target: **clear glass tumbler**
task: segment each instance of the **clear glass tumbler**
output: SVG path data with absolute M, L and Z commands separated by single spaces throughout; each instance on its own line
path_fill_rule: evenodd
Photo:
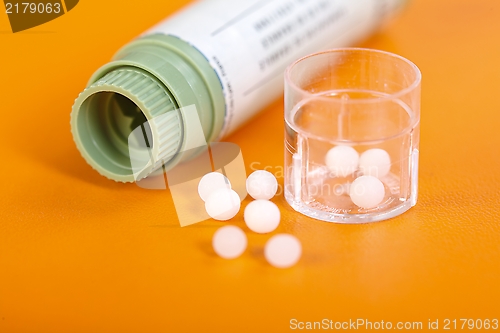
M 285 73 L 285 199 L 296 211 L 313 218 L 330 222 L 349 223 L 362 223 L 384 220 L 401 214 L 416 204 L 418 189 L 418 172 L 421 74 L 416 65 L 401 56 L 378 50 L 355 48 L 341 48 L 313 54 L 300 59 L 289 66 Z

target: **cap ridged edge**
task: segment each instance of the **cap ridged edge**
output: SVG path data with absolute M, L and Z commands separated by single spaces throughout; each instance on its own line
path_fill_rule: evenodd
M 180 114 L 165 87 L 154 78 L 141 70 L 133 68 L 119 68 L 108 73 L 88 87 L 76 98 L 71 115 L 71 131 L 75 142 L 82 156 L 90 166 L 102 175 L 117 182 L 131 182 L 142 179 L 160 167 L 166 157 L 173 157 L 178 150 L 182 142 L 182 122 Z M 134 179 L 133 169 L 129 177 L 117 175 L 113 178 L 112 173 L 102 169 L 85 151 L 84 147 L 78 140 L 78 134 L 74 128 L 75 118 L 77 110 L 87 98 L 99 92 L 113 92 L 121 94 L 132 100 L 141 110 L 146 117 L 151 128 L 153 139 L 153 147 L 152 152 L 153 162 L 146 172 L 141 172 L 139 179 Z

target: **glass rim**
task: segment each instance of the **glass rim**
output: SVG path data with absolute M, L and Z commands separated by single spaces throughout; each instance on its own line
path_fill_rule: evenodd
M 291 63 L 285 70 L 284 76 L 285 80 L 285 86 L 289 86 L 295 90 L 305 95 L 318 100 L 324 100 L 329 102 L 346 104 L 373 103 L 388 100 L 397 99 L 409 93 L 414 90 L 420 85 L 422 77 L 420 69 L 413 62 L 402 56 L 391 52 L 368 48 L 350 47 L 344 47 L 342 48 L 334 48 L 310 54 L 300 58 Z M 306 90 L 301 88 L 294 82 L 290 76 L 292 71 L 296 65 L 305 60 L 323 54 L 331 54 L 346 51 L 364 52 L 371 53 L 376 53 L 380 54 L 401 60 L 414 70 L 416 76 L 412 83 L 409 86 L 390 94 L 374 98 L 369 98 L 350 100 L 344 100 L 336 99 L 312 93 Z

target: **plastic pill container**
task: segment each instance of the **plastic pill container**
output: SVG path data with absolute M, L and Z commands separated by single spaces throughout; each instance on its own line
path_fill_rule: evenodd
M 421 73 L 415 64 L 400 56 L 382 51 L 357 48 L 341 48 L 310 55 L 300 59 L 289 66 L 285 73 L 285 199 L 296 211 L 313 218 L 330 222 L 357 223 L 380 221 L 399 215 L 416 204 L 418 191 L 418 173 Z

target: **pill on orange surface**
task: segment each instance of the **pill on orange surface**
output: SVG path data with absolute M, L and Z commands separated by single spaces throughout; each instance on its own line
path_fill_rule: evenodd
M 210 194 L 205 202 L 205 208 L 208 215 L 214 219 L 223 221 L 228 220 L 232 218 L 239 212 L 240 206 L 240 198 L 237 193 L 233 190 L 225 188 L 221 188 L 216 190 Z
M 276 179 L 274 175 L 268 171 L 262 170 L 255 170 L 247 179 L 246 184 L 246 188 L 248 193 L 252 198 L 257 199 L 261 199 L 268 200 L 272 198 L 276 193 L 278 188 L 278 184 Z
M 210 172 L 203 176 L 200 180 L 198 187 L 198 193 L 200 197 L 203 201 L 206 201 L 209 195 L 213 192 L 218 189 L 223 188 L 231 189 L 231 184 L 228 178 L 222 174 L 218 172 Z
M 232 225 L 228 225 L 220 228 L 216 231 L 213 237 L 212 242 L 213 248 L 217 255 L 223 258 L 228 259 L 233 259 L 239 257 L 245 250 L 247 246 L 247 238 L 244 232 L 241 228 Z
M 255 232 L 260 233 L 268 233 L 274 231 L 278 226 L 280 222 L 280 211 L 277 205 L 270 201 L 266 200 L 254 200 L 247 205 L 244 212 L 244 218 L 245 222 L 249 229 Z
M 269 239 L 265 246 L 264 254 L 267 261 L 273 266 L 280 268 L 287 268 L 292 266 L 296 264 L 300 258 L 302 253 L 302 247 L 300 242 L 295 236 L 288 234 L 277 234 Z

